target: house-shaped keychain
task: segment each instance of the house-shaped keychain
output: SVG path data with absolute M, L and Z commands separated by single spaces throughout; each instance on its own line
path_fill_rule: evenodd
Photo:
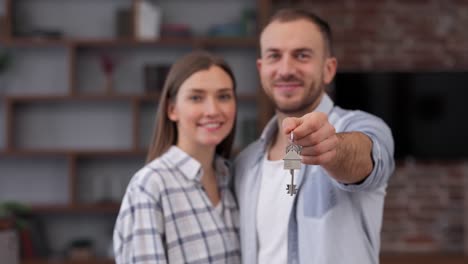
M 300 148 L 299 146 L 295 145 L 289 145 L 287 148 L 287 152 L 284 158 L 283 157 L 284 163 L 284 169 L 289 170 L 291 170 L 300 169 L 301 165 Z
M 297 189 L 295 184 L 294 183 L 294 170 L 302 168 L 301 167 L 301 161 L 300 154 L 301 148 L 298 146 L 293 144 L 288 146 L 286 150 L 287 152 L 284 158 L 283 157 L 284 163 L 284 169 L 290 171 L 291 179 L 291 183 L 287 184 L 287 188 L 286 189 L 288 194 L 293 195 L 297 193 Z

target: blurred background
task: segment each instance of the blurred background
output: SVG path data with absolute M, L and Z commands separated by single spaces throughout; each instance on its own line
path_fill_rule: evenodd
M 256 67 L 258 31 L 277 8 L 306 4 L 330 23 L 334 34 L 334 51 L 339 63 L 339 72 L 329 90 L 337 105 L 352 109 L 361 109 L 378 115 L 390 125 L 395 138 L 397 167 L 387 189 L 381 244 L 383 263 L 468 263 L 468 140 L 468 126 L 463 117 L 467 113 L 468 77 L 468 1 L 456 0 L 326 0 L 295 1 L 287 0 L 0 0 L 0 257 L 7 263 L 78 263 L 89 264 L 112 263 L 112 230 L 122 197 L 129 179 L 144 164 L 146 152 L 151 136 L 159 93 L 169 66 L 179 57 L 194 49 L 207 49 L 224 57 L 233 68 L 238 83 L 239 111 L 235 145 L 236 153 L 256 138 L 274 110 L 260 90 Z

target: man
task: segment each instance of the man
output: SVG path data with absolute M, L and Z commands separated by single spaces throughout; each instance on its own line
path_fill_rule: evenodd
M 333 57 L 331 32 L 327 23 L 308 11 L 296 9 L 285 9 L 277 12 L 262 32 L 260 38 L 261 57 L 256 61 L 263 89 L 276 106 L 276 115 L 267 125 L 260 138 L 241 153 L 236 160 L 236 178 L 235 187 L 240 209 L 241 223 L 241 243 L 243 263 L 296 263 L 335 264 L 339 263 L 354 264 L 378 263 L 382 215 L 386 184 L 394 168 L 392 135 L 387 125 L 377 117 L 361 111 L 351 111 L 335 106 L 325 91 L 326 85 L 332 82 L 337 68 L 337 60 Z M 295 180 L 298 190 L 296 195 L 287 194 L 286 187 L 291 181 L 289 171 L 282 169 L 285 150 L 290 143 L 291 133 L 295 144 L 301 146 L 301 169 L 296 171 Z

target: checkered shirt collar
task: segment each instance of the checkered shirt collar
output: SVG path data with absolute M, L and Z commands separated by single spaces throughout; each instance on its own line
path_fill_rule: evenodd
M 203 172 L 201 165 L 197 160 L 193 158 L 177 146 L 173 145 L 169 149 L 163 157 L 175 167 L 177 167 L 188 180 L 196 182 L 197 184 L 201 184 L 201 179 Z M 216 155 L 215 160 L 215 167 L 216 175 L 219 187 L 223 188 L 228 186 L 230 180 L 229 177 L 229 163 L 225 159 L 218 155 Z

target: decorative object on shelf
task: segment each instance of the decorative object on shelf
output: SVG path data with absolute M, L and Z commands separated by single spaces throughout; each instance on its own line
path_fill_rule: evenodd
M 25 217 L 23 216 L 30 214 L 31 210 L 29 207 L 20 203 L 11 201 L 6 201 L 8 202 L 4 202 L 0 203 L 0 220 L 3 220 L 8 219 L 12 220 L 15 228 L 21 228 L 25 226 L 26 224 Z
M 16 202 L 5 202 L 0 204 L 0 231 L 6 220 L 10 224 L 10 228 L 15 231 L 17 241 L 16 245 L 18 252 L 14 254 L 19 254 L 22 259 L 30 259 L 40 257 L 46 257 L 49 253 L 47 240 L 44 234 L 44 229 L 41 223 L 35 215 L 33 215 L 31 209 L 26 205 Z
M 6 263 L 10 263 L 15 264 L 19 263 L 19 240 L 18 236 L 15 225 L 16 226 L 14 217 L 12 213 L 6 204 L 1 204 L 0 207 L 0 259 Z
M 19 252 L 18 243 L 19 245 L 17 233 L 14 229 L 10 228 L 8 228 L 2 229 L 1 223 L 0 225 L 0 258 L 2 261 L 2 263 L 17 264 L 19 263 Z M 1 219 L 0 222 L 2 221 Z
M 24 32 L 24 36 L 27 37 L 41 39 L 49 39 L 58 40 L 63 38 L 64 34 L 62 31 L 54 29 L 46 29 L 38 28 L 28 32 Z
M 257 20 L 256 16 L 256 12 L 255 10 L 250 8 L 247 8 L 242 11 L 241 22 L 243 26 L 244 30 L 244 35 L 247 36 L 255 36 L 255 35 L 257 31 L 256 20 Z
M 38 39 L 60 39 L 64 37 L 64 32 L 60 29 L 53 26 L 49 26 L 37 25 L 29 12 L 25 10 L 18 8 L 17 10 L 13 4 L 13 9 L 15 9 L 12 15 L 12 31 L 13 37 L 29 38 Z
M 226 23 L 214 25 L 209 28 L 208 32 L 208 36 L 215 37 L 239 37 L 244 35 L 244 29 L 242 24 L 237 22 L 233 22 L 229 23 Z
M 161 36 L 164 37 L 170 37 L 185 38 L 189 38 L 193 36 L 193 34 L 192 30 L 189 25 L 185 24 L 163 24 L 161 28 Z
M 73 261 L 86 260 L 87 260 L 91 259 L 95 257 L 93 246 L 93 241 L 92 239 L 84 238 L 78 238 L 80 239 L 76 239 L 71 242 L 67 252 L 68 258 Z
M 254 36 L 256 33 L 256 13 L 254 9 L 247 8 L 242 11 L 240 17 L 234 21 L 218 24 L 213 25 L 209 28 L 207 32 L 208 36 L 217 37 L 237 37 Z
M 144 66 L 145 93 L 158 93 L 162 90 L 165 80 L 170 69 L 170 65 L 166 64 L 148 64 Z
M 105 91 L 108 95 L 113 93 L 113 74 L 115 69 L 116 63 L 116 59 L 109 55 L 110 54 L 102 53 L 99 58 L 101 69 L 104 75 L 105 79 Z
M 154 40 L 160 38 L 160 33 L 162 18 L 161 9 L 155 3 L 155 1 L 143 0 L 136 0 L 136 38 L 143 40 Z
M 128 179 L 123 175 L 95 175 L 92 179 L 91 193 L 91 197 L 90 202 L 103 205 L 120 203 L 125 193 L 126 187 L 128 183 Z
M 118 9 L 115 17 L 116 21 L 116 36 L 119 38 L 130 38 L 134 36 L 132 20 L 133 21 L 132 17 L 132 13 L 131 9 L 127 8 L 121 8 L 119 9 Z
M 3 230 L 13 229 L 15 227 L 15 223 L 13 217 L 2 215 L 2 213 L 0 210 L 0 231 Z

